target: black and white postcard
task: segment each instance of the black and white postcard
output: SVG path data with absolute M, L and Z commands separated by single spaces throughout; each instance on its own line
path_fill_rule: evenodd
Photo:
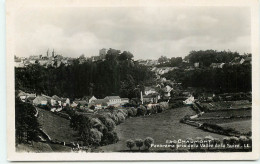
M 132 161 L 157 160 L 254 160 L 259 158 L 259 69 L 259 1 L 255 0 L 203 0 L 189 1 L 169 0 L 165 1 L 153 0 L 106 0 L 93 1 L 89 0 L 7 0 L 6 12 L 7 76 L 7 137 L 8 161 L 106 161 L 127 160 Z

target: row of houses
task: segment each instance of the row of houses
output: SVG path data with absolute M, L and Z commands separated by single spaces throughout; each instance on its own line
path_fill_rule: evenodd
M 70 65 L 72 64 L 74 59 L 72 58 L 64 57 L 61 55 L 57 55 L 59 54 L 52 56 L 44 56 L 40 55 L 36 56 L 31 56 L 27 58 L 23 57 L 20 58 L 16 57 L 15 60 L 15 67 L 16 67 L 20 68 L 25 67 L 32 64 L 38 64 L 45 67 L 51 66 L 58 67 L 62 64 L 66 65 L 64 66 Z
M 235 57 L 231 62 L 227 63 L 211 63 L 210 67 L 213 68 L 222 68 L 225 67 L 223 66 L 227 64 L 228 65 L 238 65 L 245 64 L 243 65 L 248 64 L 252 64 L 252 57 L 246 56 L 248 57 Z M 197 63 L 194 63 L 194 68 L 198 68 L 200 67 L 200 63 L 199 62 L 195 62 Z
M 152 71 L 159 75 L 162 75 L 169 72 L 170 71 L 175 70 L 180 68 L 176 67 L 164 67 L 156 68 L 158 67 L 153 67 L 151 71 Z
M 73 101 L 72 101 L 68 98 L 61 98 L 56 95 L 55 95 L 51 97 L 43 94 L 36 96 L 36 94 L 31 94 L 21 91 L 18 93 L 18 97 L 24 102 L 29 102 L 36 106 L 41 105 L 45 106 L 46 105 L 50 104 L 53 107 L 60 107 L 62 108 L 67 106 L 68 105 L 74 108 L 78 106 L 85 107 L 95 106 L 98 109 L 104 108 L 109 106 L 113 106 L 117 107 L 123 105 L 130 102 L 128 98 L 121 98 L 118 96 L 108 96 L 103 99 L 98 99 L 94 96 L 93 96 L 87 101 L 88 100 L 77 99 Z

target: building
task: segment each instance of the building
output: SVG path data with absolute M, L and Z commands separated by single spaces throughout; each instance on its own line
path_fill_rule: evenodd
M 157 93 L 155 89 L 151 87 L 145 87 L 144 92 L 145 95 L 154 94 L 152 93 Z
M 119 106 L 121 103 L 121 98 L 118 96 L 108 96 L 103 99 L 108 100 L 108 104 L 107 102 L 108 106 L 112 105 L 110 106 Z
M 226 64 L 224 63 L 213 63 L 209 66 L 212 68 L 224 68 L 222 67 Z
M 55 95 L 53 97 L 52 95 L 51 104 L 53 106 L 57 105 L 62 106 L 62 99 Z
M 65 106 L 70 105 L 70 99 L 68 98 L 61 98 L 62 105 L 65 107 Z
M 98 99 L 94 96 L 93 96 L 89 99 L 89 103 L 91 103 L 95 100 L 96 100 Z
M 109 100 L 105 99 L 95 99 L 97 100 L 93 100 L 89 105 L 90 106 L 94 105 L 96 109 L 100 109 L 105 108 L 110 105 L 108 105 Z
M 155 93 L 154 94 L 144 95 L 142 97 L 142 103 L 146 104 L 147 103 L 157 103 L 160 97 L 159 94 Z
M 170 97 L 171 95 L 171 91 L 174 89 L 168 85 L 167 86 L 163 88 L 165 98 L 166 97 Z
M 88 102 L 84 100 L 76 100 L 72 102 L 74 103 L 72 104 L 78 104 L 75 106 L 79 106 L 77 105 L 82 106 L 88 106 Z
M 47 105 L 48 102 L 51 103 L 52 98 L 48 96 L 42 94 L 42 95 L 37 96 L 33 101 L 33 105 L 37 106 L 38 105 Z
M 195 62 L 197 63 L 194 63 L 194 67 L 197 68 L 199 68 L 199 62 Z
M 129 99 L 127 98 L 121 98 L 121 104 L 123 105 L 129 103 Z

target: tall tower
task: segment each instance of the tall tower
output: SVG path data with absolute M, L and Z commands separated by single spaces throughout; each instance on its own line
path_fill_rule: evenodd
M 47 54 L 47 58 L 49 54 L 49 48 L 46 53 Z
M 54 48 L 52 52 L 52 57 L 54 57 L 55 51 L 54 53 Z

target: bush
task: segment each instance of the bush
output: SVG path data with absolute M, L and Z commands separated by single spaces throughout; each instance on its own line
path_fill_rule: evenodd
M 97 118 L 105 125 L 108 130 L 109 131 L 115 130 L 114 129 L 116 125 L 114 121 L 110 118 L 106 116 L 102 115 Z
M 135 142 L 132 140 L 130 139 L 126 141 L 126 144 L 129 149 L 132 150 L 132 149 L 135 145 Z
M 119 138 L 116 132 L 114 131 L 107 131 L 109 132 L 104 132 L 103 135 L 102 140 L 102 144 L 105 145 L 109 144 L 113 144 L 119 141 Z
M 92 105 L 91 104 L 90 109 L 94 110 L 96 108 L 94 107 L 96 106 Z
M 160 102 L 159 105 L 162 109 L 163 111 L 168 109 L 169 107 L 169 103 L 165 102 Z
M 139 149 L 140 151 L 140 149 L 143 145 L 143 143 L 144 143 L 142 139 L 136 139 L 135 142 L 136 145 Z
M 151 114 L 156 114 L 157 112 L 157 107 L 156 106 L 152 106 L 151 110 Z
M 117 115 L 119 124 L 124 122 L 125 120 L 125 119 L 124 115 L 120 112 L 119 112 L 115 115 Z
M 128 115 L 128 113 L 126 109 L 118 109 L 118 112 L 122 113 L 124 116 L 125 117 L 129 116 Z
M 147 112 L 146 106 L 145 108 L 143 105 L 140 105 L 139 109 L 138 107 L 137 110 L 137 115 L 140 116 L 144 116 Z
M 101 114 L 104 115 L 104 116 L 112 119 L 112 114 L 109 112 L 105 112 Z
M 119 124 L 119 120 L 116 114 L 114 113 L 112 114 L 111 115 L 112 119 L 115 123 L 117 126 Z
M 132 110 L 133 114 L 133 116 L 136 116 L 137 114 L 137 108 L 131 107 L 130 109 Z
M 148 137 L 144 140 L 144 144 L 148 150 L 151 146 L 151 144 L 153 144 L 154 143 L 154 139 L 150 137 Z
M 94 145 L 99 145 L 99 144 L 101 141 L 101 139 L 103 135 L 100 131 L 94 128 L 93 128 L 91 129 L 90 130 L 90 143 Z
M 90 125 L 91 127 L 96 129 L 101 132 L 107 127 L 101 122 L 102 121 L 97 118 L 91 118 L 90 121 Z
M 160 105 L 155 106 L 157 107 L 157 112 L 160 113 L 163 111 L 163 110 Z
M 128 117 L 133 117 L 134 115 L 134 114 L 131 108 L 128 108 L 126 109 L 128 113 Z

